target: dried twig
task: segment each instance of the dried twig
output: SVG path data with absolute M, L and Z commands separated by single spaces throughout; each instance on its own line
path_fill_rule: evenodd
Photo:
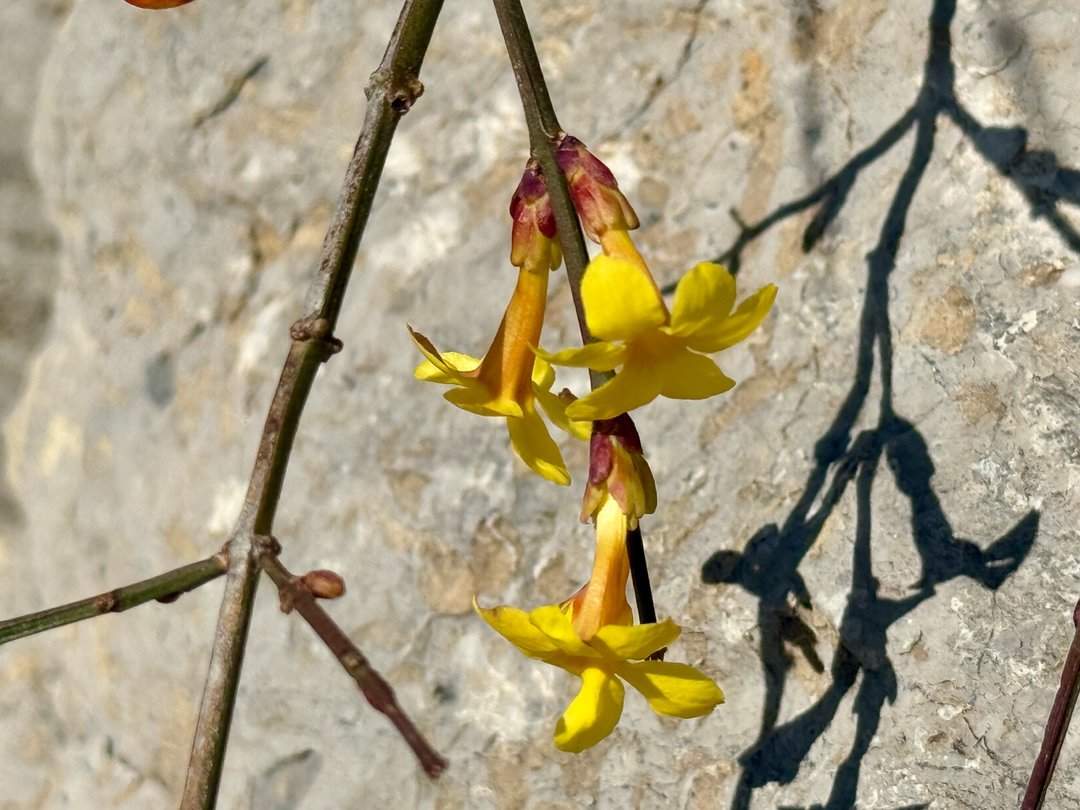
M 589 258 L 579 221 L 569 194 L 566 179 L 556 161 L 555 147 L 564 134 L 557 120 L 526 18 L 520 0 L 493 0 L 504 40 L 517 83 L 529 132 L 532 155 L 539 161 L 546 180 L 582 340 L 585 344 L 594 340 L 587 326 L 581 294 L 581 283 Z M 656 617 L 641 531 L 636 529 L 628 537 L 627 543 L 639 621 L 643 623 L 656 622 Z M 610 378 L 610 373 L 590 370 L 590 381 L 594 389 Z
M 217 578 L 226 572 L 227 560 L 223 553 L 99 595 L 12 619 L 0 621 L 0 645 L 24 637 L 104 614 L 122 612 L 150 601 L 171 602 L 183 594 Z
M 1072 714 L 1080 689 L 1080 600 L 1073 611 L 1074 634 L 1062 671 L 1059 687 L 1045 727 L 1043 742 L 1033 768 L 1020 810 L 1039 810 L 1043 805 L 1069 726 Z
M 388 717 L 414 752 L 428 777 L 437 778 L 447 766 L 446 760 L 433 749 L 397 703 L 393 689 L 371 666 L 366 658 L 325 611 L 302 581 L 287 570 L 276 556 L 268 554 L 261 558 L 261 566 L 278 587 L 283 611 L 288 612 L 294 609 L 309 625 L 337 658 L 348 674 L 353 678 L 371 706 Z
M 242 512 L 228 544 L 229 568 L 181 805 L 181 810 L 206 810 L 215 804 L 258 575 L 256 538 L 270 535 L 295 432 L 318 367 L 341 346 L 332 335 L 355 257 L 397 123 L 423 91 L 418 76 L 443 0 L 406 0 L 382 61 L 366 88 L 368 103 L 363 127 L 347 171 L 341 196 L 324 243 L 319 272 L 308 296 L 308 314 L 291 328 L 292 343 L 266 420 Z

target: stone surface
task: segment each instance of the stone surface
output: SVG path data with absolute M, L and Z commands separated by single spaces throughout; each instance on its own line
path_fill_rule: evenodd
M 577 758 L 553 750 L 550 730 L 572 692 L 566 675 L 523 659 L 469 612 L 470 596 L 527 606 L 566 597 L 588 573 L 590 536 L 575 520 L 577 495 L 532 477 L 508 453 L 502 428 L 454 410 L 409 374 L 417 358 L 403 326 L 410 321 L 447 347 L 482 352 L 512 286 L 506 205 L 526 153 L 526 135 L 492 11 L 482 3 L 449 3 L 424 70 L 427 92 L 399 129 L 339 329 L 347 348 L 320 374 L 301 428 L 276 529 L 291 568 L 329 567 L 344 574 L 350 591 L 331 607 L 453 766 L 438 784 L 427 783 L 387 723 L 366 705 L 327 653 L 264 586 L 256 608 L 220 808 L 815 807 L 939 807 L 1015 808 L 1058 680 L 1079 585 L 1080 370 L 1080 109 L 1073 104 L 1080 14 L 1064 2 L 960 2 L 951 21 L 952 57 L 936 63 L 919 111 L 932 113 L 954 72 L 957 107 L 939 103 L 935 127 L 880 141 L 923 88 L 931 1 L 836 0 L 556 3 L 527 3 L 562 121 L 609 162 L 641 214 L 640 243 L 662 284 L 738 240 L 732 208 L 750 225 L 835 178 L 824 196 L 786 210 L 739 251 L 740 287 L 779 283 L 777 310 L 755 338 L 721 357 L 739 387 L 713 402 L 656 402 L 637 419 L 660 486 L 661 508 L 645 527 L 659 609 L 685 627 L 671 657 L 706 668 L 724 685 L 729 702 L 703 721 L 658 720 L 634 693 L 613 737 Z M 380 56 L 397 9 L 343 0 L 201 1 L 172 12 L 142 13 L 118 1 L 77 0 L 58 31 L 66 3 L 7 3 L 1 12 L 4 130 L 0 241 L 0 451 L 0 615 L 16 615 L 140 578 L 215 550 L 234 521 L 261 424 L 363 111 L 363 83 Z M 221 587 L 213 584 L 168 606 L 154 605 L 14 643 L 0 652 L 0 807 L 170 807 L 179 795 Z M 572 345 L 576 334 L 565 280 L 554 278 L 546 344 Z M 1080 809 L 1077 734 L 1063 754 L 1050 805 Z M 752 754 L 778 674 L 786 674 L 775 732 Z M 567 439 L 563 449 L 579 480 L 586 456 Z M 31 115 L 33 161 L 47 210 L 27 166 Z

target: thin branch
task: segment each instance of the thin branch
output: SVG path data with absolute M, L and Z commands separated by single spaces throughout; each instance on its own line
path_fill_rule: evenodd
M 318 273 L 308 296 L 308 314 L 291 329 L 292 342 L 264 427 L 243 509 L 227 548 L 230 562 L 180 810 L 208 810 L 215 805 L 252 609 L 259 566 L 256 561 L 256 537 L 270 535 L 297 427 L 317 370 L 341 345 L 333 335 L 352 267 L 397 123 L 422 93 L 419 73 L 443 0 L 406 0 L 379 68 L 372 75 L 366 91 L 368 102 L 363 127 L 346 173 L 343 190 L 325 240 Z
M 639 526 L 627 533 L 627 549 L 630 569 L 638 610 L 638 619 L 640 623 L 655 623 L 657 620 L 641 530 Z
M 226 572 L 227 562 L 223 553 L 99 595 L 12 619 L 0 621 L 0 645 L 21 638 L 108 613 L 119 613 L 153 600 L 170 603 L 183 594 L 217 578 Z
M 321 606 L 300 580 L 286 569 L 275 555 L 265 554 L 260 559 L 262 568 L 278 587 L 283 611 L 289 612 L 294 608 L 326 645 L 357 684 L 370 705 L 389 719 L 413 751 L 425 772 L 432 778 L 438 777 L 448 765 L 447 761 L 432 748 L 397 702 L 393 689 L 370 664 L 366 658 Z
M 1020 810 L 1039 810 L 1043 805 L 1069 726 L 1072 714 L 1080 689 L 1080 600 L 1073 611 L 1074 634 L 1062 671 L 1059 687 L 1046 724 L 1041 749 L 1035 762 Z
M 212 648 L 208 674 L 206 679 L 180 809 L 185 810 L 210 810 L 215 806 L 225 752 L 254 601 L 258 571 L 251 548 L 244 548 L 245 535 L 236 534 L 228 545 L 229 567 Z
M 540 162 L 548 189 L 582 340 L 585 344 L 595 341 L 587 326 L 581 292 L 581 284 L 589 259 L 581 227 L 570 196 L 566 180 L 556 160 L 555 147 L 565 134 L 558 122 L 531 34 L 520 0 L 493 0 L 505 44 L 517 83 L 529 132 L 532 156 Z M 639 621 L 643 623 L 655 623 L 656 617 L 641 531 L 637 529 L 628 536 L 628 548 Z M 611 372 L 599 372 L 589 369 L 591 387 L 595 389 L 611 378 Z

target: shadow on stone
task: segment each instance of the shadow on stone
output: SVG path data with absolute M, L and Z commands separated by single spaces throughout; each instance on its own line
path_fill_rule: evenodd
M 18 43 L 5 48 L 5 74 L 0 83 L 0 178 L 0 427 L 4 424 L 22 396 L 30 364 L 46 339 L 52 319 L 59 276 L 57 236 L 46 214 L 44 199 L 30 159 L 32 122 L 40 74 L 55 33 L 71 9 L 70 0 L 26 4 L 6 4 L 0 12 L 0 30 L 18 32 Z M 5 433 L 0 431 L 0 531 L 22 527 L 25 517 L 8 478 L 9 459 Z
M 803 251 L 810 251 L 837 217 L 861 172 L 914 129 L 913 151 L 888 207 L 876 245 L 867 256 L 867 286 L 860 318 L 854 377 L 847 396 L 814 447 L 815 462 L 799 498 L 782 525 L 768 524 L 753 535 L 742 552 L 719 550 L 702 565 L 704 583 L 735 583 L 758 598 L 759 653 L 765 682 L 765 698 L 758 738 L 740 757 L 741 772 L 731 805 L 734 810 L 748 810 L 754 789 L 769 783 L 791 783 L 812 747 L 830 725 L 844 696 L 859 682 L 854 700 L 856 730 L 850 751 L 836 770 L 825 809 L 854 808 L 861 763 L 879 726 L 883 705 L 896 699 L 898 682 L 886 648 L 888 627 L 933 596 L 937 585 L 964 575 L 991 591 L 998 589 L 1026 558 L 1037 536 L 1040 514 L 1033 510 L 986 548 L 956 535 L 933 488 L 934 465 L 926 441 L 917 426 L 894 411 L 889 288 L 909 209 L 933 154 L 938 116 L 952 120 L 986 159 L 1026 197 L 1033 217 L 1046 220 L 1072 249 L 1080 252 L 1080 236 L 1058 211 L 1059 203 L 1080 203 L 1080 171 L 1061 167 L 1052 152 L 1028 150 L 1026 129 L 982 126 L 956 99 L 950 28 L 955 14 L 955 0 L 934 0 L 929 20 L 929 45 L 922 86 L 914 103 L 870 145 L 808 195 L 781 206 L 756 224 L 739 223 L 740 233 L 732 247 L 717 259 L 737 272 L 742 249 L 773 225 L 812 206 L 819 206 L 803 235 Z M 793 664 L 784 645 L 795 645 L 817 672 L 824 669 L 813 649 L 813 630 L 797 614 L 813 604 L 798 568 L 850 482 L 855 481 L 857 514 L 851 587 L 839 629 L 839 643 L 829 667 L 830 686 L 814 704 L 789 721 L 777 726 L 787 676 Z M 871 535 L 872 485 L 884 458 L 900 492 L 910 501 L 912 538 L 921 563 L 921 574 L 906 598 L 883 598 L 873 572 Z M 875 366 L 876 344 L 881 395 L 878 425 L 851 438 L 854 426 L 866 402 Z
M 251 780 L 251 810 L 298 810 L 321 770 L 323 760 L 320 754 L 312 749 L 304 749 L 274 762 L 260 774 Z

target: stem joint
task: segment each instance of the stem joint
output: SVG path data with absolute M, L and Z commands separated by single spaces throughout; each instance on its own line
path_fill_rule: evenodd
M 322 361 L 326 362 L 329 358 L 343 349 L 343 342 L 331 334 L 332 326 L 328 319 L 320 317 L 307 317 L 294 322 L 290 328 L 290 336 L 294 341 L 301 342 L 313 341 L 319 347 L 322 353 Z

